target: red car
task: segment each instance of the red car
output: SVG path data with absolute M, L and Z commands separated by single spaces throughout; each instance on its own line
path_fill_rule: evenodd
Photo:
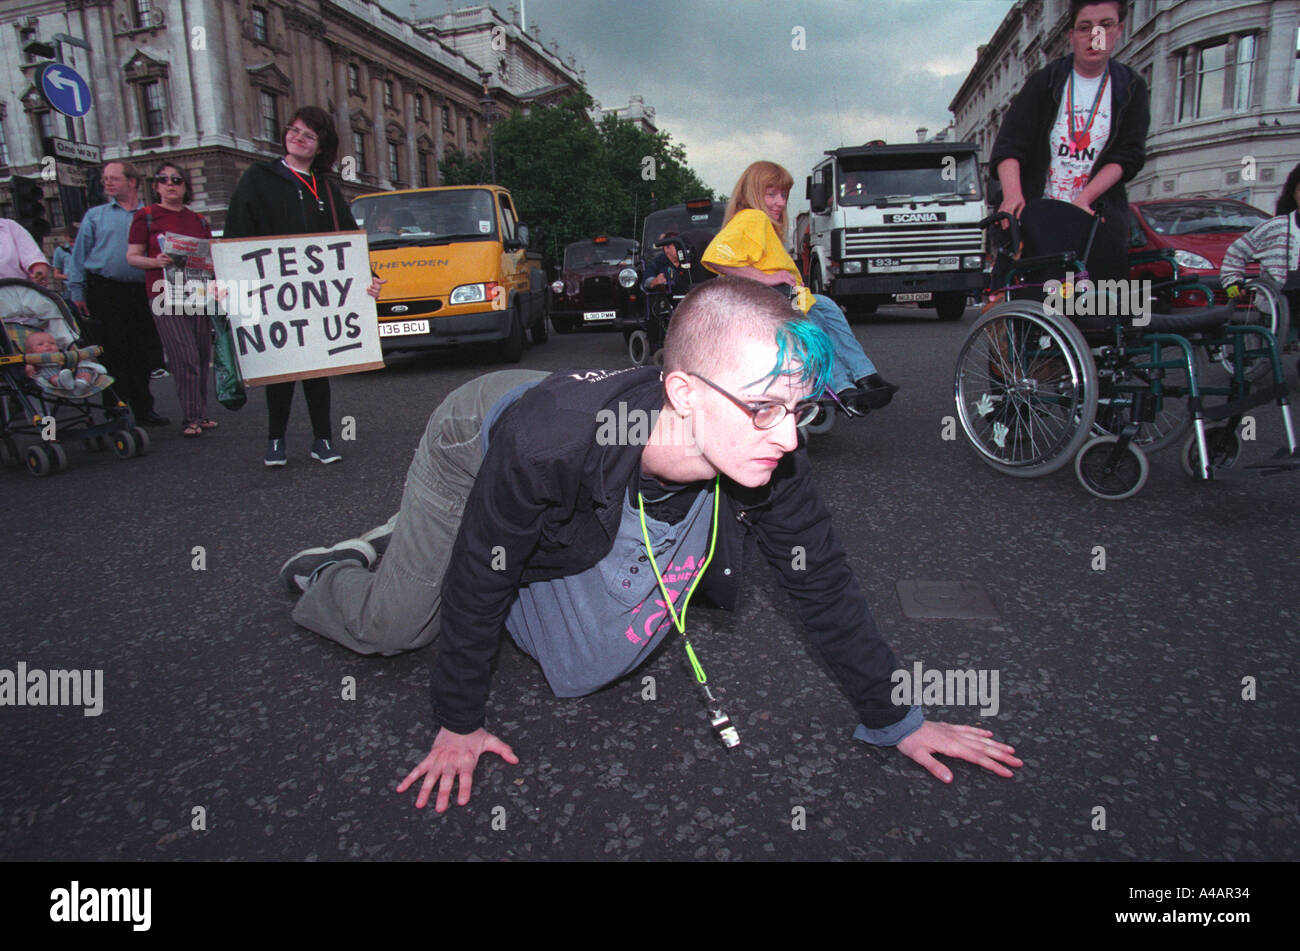
M 1218 277 L 1224 254 L 1231 243 L 1271 215 L 1238 200 L 1215 198 L 1189 198 L 1139 202 L 1130 204 L 1130 279 L 1168 280 L 1173 273 L 1167 261 L 1144 261 L 1143 257 L 1154 251 L 1172 251 L 1179 266 L 1179 277 L 1192 277 L 1212 289 L 1217 303 L 1226 303 L 1227 299 L 1219 286 Z M 1194 289 L 1180 291 L 1172 303 L 1174 307 L 1205 306 L 1204 293 Z M 1257 273 L 1257 267 L 1252 266 L 1250 273 Z

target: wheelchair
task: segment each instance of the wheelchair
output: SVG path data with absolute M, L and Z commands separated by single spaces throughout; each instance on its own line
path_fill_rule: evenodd
M 684 277 L 680 283 L 647 290 L 644 296 L 644 313 L 638 327 L 629 333 L 626 340 L 629 358 L 636 367 L 651 363 L 662 364 L 662 351 L 671 315 L 690 289 L 716 275 L 699 263 L 715 232 L 698 228 L 654 243 L 652 247 L 661 250 L 670 245 L 677 251 L 679 269 Z
M 1051 474 L 1073 463 L 1076 476 L 1088 492 L 1107 501 L 1131 498 L 1143 488 L 1149 475 L 1148 454 L 1179 443 L 1183 470 L 1200 481 L 1223 478 L 1240 457 L 1242 421 L 1250 410 L 1274 402 L 1279 408 L 1287 445 L 1266 462 L 1250 467 L 1266 474 L 1300 468 L 1278 338 L 1285 340 L 1290 313 L 1285 294 L 1265 277 L 1253 280 L 1245 300 L 1216 307 L 1210 288 L 1180 277 L 1171 255 L 1174 279 L 1140 286 L 1129 280 L 1091 282 L 1086 269 L 1100 220 L 1067 203 L 1048 199 L 1028 203 L 1019 220 L 1000 212 L 980 222 L 994 239 L 1011 238 L 995 259 L 983 310 L 963 343 L 955 366 L 954 391 L 958 421 L 973 450 L 988 466 L 1013 477 L 1032 478 Z M 1192 287 L 1202 290 L 1208 306 L 1175 310 L 1163 303 Z

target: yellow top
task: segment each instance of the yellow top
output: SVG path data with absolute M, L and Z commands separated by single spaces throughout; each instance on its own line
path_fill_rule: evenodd
M 802 278 L 794 262 L 784 247 L 769 217 L 762 211 L 755 209 L 745 209 L 738 212 L 711 241 L 702 258 L 702 263 L 716 273 L 721 273 L 715 265 L 726 267 L 742 267 L 749 266 L 766 273 L 785 271 L 791 273 L 801 290 L 797 307 L 806 314 L 813 303 L 813 296 L 802 288 Z

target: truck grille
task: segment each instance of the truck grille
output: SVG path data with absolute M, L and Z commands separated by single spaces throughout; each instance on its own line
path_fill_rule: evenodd
M 845 229 L 844 238 L 844 258 L 891 258 L 906 266 L 929 269 L 937 268 L 939 259 L 983 254 L 983 233 L 978 227 L 970 226 L 935 224 Z

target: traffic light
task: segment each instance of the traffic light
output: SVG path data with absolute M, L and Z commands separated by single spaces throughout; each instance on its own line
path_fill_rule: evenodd
M 11 186 L 15 220 L 24 227 L 39 245 L 51 231 L 51 225 L 45 216 L 43 187 L 38 179 L 14 175 L 11 180 Z

